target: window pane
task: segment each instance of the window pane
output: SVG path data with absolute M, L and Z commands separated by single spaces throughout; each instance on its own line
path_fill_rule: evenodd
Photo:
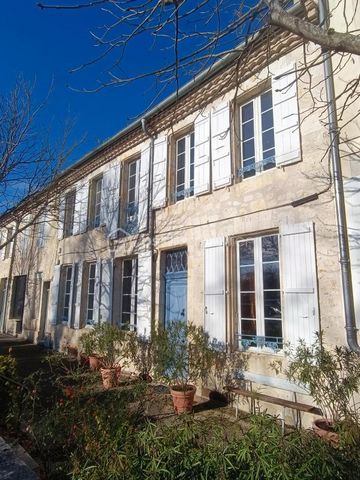
M 256 321 L 254 320 L 242 320 L 241 323 L 241 335 L 256 336 Z
M 256 293 L 242 293 L 240 294 L 241 300 L 241 316 L 247 318 L 256 318 L 255 294 Z
M 269 109 L 272 108 L 272 92 L 270 91 L 267 92 L 261 95 L 261 111 L 264 112 L 264 111 Z
M 272 261 L 277 261 L 279 257 L 278 246 L 278 237 L 277 235 L 273 235 L 271 236 L 263 237 L 262 240 L 262 258 L 263 262 Z
M 179 139 L 177 143 L 177 149 L 178 155 L 184 153 L 185 151 L 185 137 Z
M 243 160 L 254 157 L 255 153 L 255 151 L 254 140 L 252 139 L 243 142 Z
M 243 141 L 251 138 L 254 137 L 254 124 L 253 120 L 250 121 L 242 124 L 242 139 Z
M 123 295 L 123 297 L 122 308 L 123 312 L 131 312 L 131 296 L 129 295 Z
M 281 318 L 281 304 L 280 291 L 264 291 L 264 317 L 269 318 Z
M 279 269 L 279 265 L 276 261 L 276 263 L 269 263 L 263 264 L 263 279 L 264 289 L 279 289 L 280 287 Z
M 282 337 L 282 322 L 278 320 L 265 320 L 265 336 L 268 337 Z
M 253 265 L 254 263 L 254 242 L 252 241 L 244 241 L 246 242 L 241 242 L 239 246 L 240 258 L 240 265 Z
M 131 277 L 124 277 L 123 280 L 123 293 L 125 294 L 129 294 L 131 293 L 131 289 L 132 279 Z
M 131 276 L 132 274 L 132 261 L 130 260 L 125 260 L 123 263 L 123 275 L 126 276 Z
M 274 111 L 270 110 L 262 114 L 262 131 L 264 131 L 273 128 L 273 112 Z
M 178 186 L 186 184 L 185 183 L 185 170 L 183 169 L 179 170 L 178 169 L 177 176 L 177 184 Z
M 179 154 L 177 158 L 177 169 L 179 170 L 185 168 L 185 154 Z
M 274 133 L 273 129 L 270 129 L 262 134 L 263 150 L 264 151 L 268 150 L 269 149 L 274 148 Z
M 241 291 L 254 291 L 255 289 L 255 282 L 254 267 L 250 266 L 251 267 L 241 267 L 240 270 L 240 287 Z
M 251 102 L 243 106 L 242 106 L 241 110 L 242 114 L 242 122 L 245 122 L 253 118 L 253 103 L 251 100 Z
M 88 309 L 93 309 L 94 305 L 94 295 L 92 294 L 91 293 L 88 297 Z M 88 315 L 89 317 L 89 314 Z

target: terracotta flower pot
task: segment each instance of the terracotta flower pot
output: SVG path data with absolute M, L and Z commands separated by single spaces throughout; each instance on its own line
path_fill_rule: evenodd
M 101 366 L 101 359 L 98 357 L 94 355 L 91 355 L 87 358 L 89 358 L 89 366 L 91 370 L 99 370 Z
M 338 445 L 339 439 L 338 433 L 334 430 L 333 422 L 323 418 L 313 421 L 313 430 L 315 434 L 324 440 L 334 445 Z
M 100 372 L 102 377 L 103 385 L 105 389 L 109 389 L 115 387 L 118 383 L 118 369 L 116 368 L 100 368 Z
M 179 386 L 172 386 L 170 389 L 174 406 L 175 412 L 179 414 L 187 412 L 191 412 L 192 410 L 193 403 L 196 390 L 196 387 L 192 385 L 187 385 L 185 391 Z
M 119 383 L 121 375 L 121 371 L 122 367 L 119 365 L 115 367 L 116 373 L 117 384 L 118 383 Z

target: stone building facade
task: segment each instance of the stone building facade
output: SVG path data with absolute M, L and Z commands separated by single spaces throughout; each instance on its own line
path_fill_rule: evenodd
M 97 322 L 109 322 L 148 335 L 155 324 L 184 319 L 205 327 L 212 337 L 232 348 L 245 350 L 248 356 L 247 377 L 260 383 L 264 388 L 286 398 L 303 391 L 289 388 L 286 381 L 276 376 L 270 367 L 271 361 L 283 358 L 284 342 L 296 343 L 300 337 L 311 343 L 316 332 L 322 330 L 328 344 L 346 344 L 340 270 L 337 224 L 331 168 L 328 161 L 329 137 L 327 125 L 318 113 L 324 102 L 324 71 L 321 63 L 311 69 L 311 73 L 304 72 L 304 64 L 319 54 L 319 50 L 291 35 L 274 30 L 271 35 L 255 36 L 250 45 L 225 59 L 121 132 L 71 167 L 57 180 L 56 215 L 51 211 L 2 251 L 0 269 L 1 325 L 6 332 L 17 333 L 36 341 L 45 341 L 60 349 L 65 343 L 76 344 L 80 334 Z M 354 288 L 357 293 L 359 256 L 356 235 L 360 219 L 357 209 L 358 151 L 359 126 L 356 117 L 342 132 L 342 150 L 347 196 Z M 11 217 L 3 220 L 3 235 L 10 235 Z M 343 75 L 334 78 L 336 89 L 347 77 L 346 66 Z M 355 296 L 358 321 L 360 308 L 359 295 Z

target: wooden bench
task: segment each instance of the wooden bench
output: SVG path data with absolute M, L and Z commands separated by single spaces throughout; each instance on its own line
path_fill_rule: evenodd
M 253 380 L 250 378 L 255 376 L 250 374 L 249 373 L 248 378 L 244 378 L 244 382 L 248 382 L 249 388 L 244 388 L 232 386 L 228 386 L 224 389 L 230 394 L 241 397 L 245 397 L 250 399 L 250 407 L 251 413 L 256 413 L 256 401 L 259 401 L 276 405 L 283 407 L 283 413 L 281 419 L 283 432 L 285 428 L 285 414 L 286 408 L 294 409 L 297 413 L 297 423 L 301 424 L 301 418 L 299 415 L 300 412 L 308 413 L 316 415 L 322 415 L 321 409 L 309 404 L 298 402 L 296 396 L 297 393 L 308 393 L 299 387 L 296 391 L 296 385 L 292 386 L 291 384 L 287 385 L 288 382 L 284 382 L 279 386 L 269 382 L 265 381 L 259 385 L 269 386 L 292 392 L 295 400 L 289 400 L 270 395 L 253 390 Z M 236 411 L 236 417 L 238 417 L 239 406 L 237 402 L 235 407 Z

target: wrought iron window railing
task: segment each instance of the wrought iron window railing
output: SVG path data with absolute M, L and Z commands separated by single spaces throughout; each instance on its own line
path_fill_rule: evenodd
M 280 351 L 283 347 L 283 337 L 260 336 L 244 335 L 240 334 L 236 337 L 238 337 L 238 342 L 239 346 L 244 350 L 246 350 L 251 347 L 262 348 L 266 348 L 270 349 L 274 351 Z
M 181 200 L 185 198 L 188 198 L 194 195 L 194 188 L 192 185 L 191 187 L 181 190 L 177 191 L 172 194 L 172 201 L 175 202 L 179 200 Z
M 245 167 L 242 167 L 238 169 L 237 174 L 239 177 L 244 178 L 245 177 L 247 173 L 254 172 L 253 174 L 261 172 L 274 167 L 276 166 L 276 161 L 275 156 L 271 156 L 258 162 L 254 162 L 254 163 Z

